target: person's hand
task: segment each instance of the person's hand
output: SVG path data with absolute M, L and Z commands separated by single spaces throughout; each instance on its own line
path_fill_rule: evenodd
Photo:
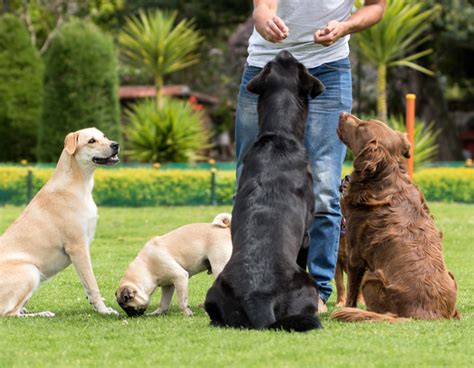
M 281 42 L 288 37 L 289 30 L 281 18 L 277 16 L 272 16 L 274 17 L 264 20 L 263 19 L 260 21 L 256 20 L 255 25 L 256 29 L 262 37 L 266 40 L 270 42 L 276 43 Z
M 319 30 L 314 33 L 314 42 L 322 45 L 327 47 L 333 44 L 340 38 L 346 35 L 348 32 L 347 26 L 345 22 L 341 22 L 334 20 L 329 22 L 325 28 Z

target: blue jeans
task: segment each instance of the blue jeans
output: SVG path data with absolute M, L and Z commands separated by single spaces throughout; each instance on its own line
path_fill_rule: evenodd
M 315 217 L 310 229 L 310 239 L 308 263 L 309 272 L 314 278 L 322 300 L 326 302 L 332 291 L 331 281 L 334 276 L 338 253 L 341 213 L 339 199 L 339 187 L 343 162 L 345 157 L 346 147 L 338 138 L 336 132 L 340 112 L 350 112 L 352 104 L 352 90 L 350 61 L 346 58 L 309 69 L 310 73 L 316 77 L 324 84 L 326 89 L 320 96 L 309 100 L 309 111 L 305 133 L 305 145 L 312 165 L 313 177 L 313 189 L 315 196 Z M 258 119 L 257 108 L 258 96 L 246 90 L 247 83 L 262 69 L 247 65 L 242 76 L 238 100 L 235 132 L 236 140 L 237 170 L 237 186 L 242 169 L 245 153 L 255 141 L 258 133 Z

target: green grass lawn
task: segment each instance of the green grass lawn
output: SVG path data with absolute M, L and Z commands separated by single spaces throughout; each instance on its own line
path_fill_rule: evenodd
M 444 253 L 449 270 L 455 274 L 459 289 L 458 306 L 463 318 L 457 321 L 421 322 L 413 321 L 396 325 L 363 323 L 357 324 L 346 324 L 329 321 L 328 315 L 321 316 L 325 329 L 302 334 L 279 332 L 218 329 L 209 326 L 208 316 L 196 306 L 202 302 L 213 278 L 204 273 L 191 279 L 189 300 L 195 317 L 187 318 L 180 313 L 175 301 L 168 316 L 160 317 L 127 318 L 115 301 L 114 292 L 127 266 L 149 238 L 191 222 L 210 222 L 217 213 L 231 210 L 227 207 L 120 208 L 99 208 L 100 217 L 95 239 L 92 244 L 92 256 L 95 273 L 106 304 L 122 312 L 119 317 L 97 315 L 89 305 L 74 269 L 70 267 L 42 286 L 27 305 L 29 311 L 49 310 L 56 313 L 56 318 L 0 318 L 0 367 L 87 366 L 140 367 L 144 366 L 239 367 L 255 366 L 270 367 L 379 366 L 474 366 L 474 282 L 473 277 L 474 205 L 432 203 L 431 208 L 437 223 L 444 233 Z M 2 207 L 0 211 L 0 234 L 23 210 L 17 207 Z M 156 308 L 161 293 L 157 292 L 149 309 Z M 329 301 L 329 310 L 334 309 L 334 295 Z

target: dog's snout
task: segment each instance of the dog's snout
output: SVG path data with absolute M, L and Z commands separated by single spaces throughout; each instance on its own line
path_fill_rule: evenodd
M 129 317 L 137 317 L 142 316 L 145 312 L 146 308 L 135 308 L 123 305 L 119 303 L 119 304 L 121 307 Z
M 286 50 L 283 50 L 279 52 L 278 56 L 283 58 L 287 58 L 291 56 L 290 52 Z
M 346 119 L 351 115 L 346 112 L 341 112 L 340 115 L 339 120 L 342 121 L 348 120 Z
M 118 151 L 120 146 L 119 143 L 115 142 L 112 142 L 110 145 L 110 146 L 113 150 Z

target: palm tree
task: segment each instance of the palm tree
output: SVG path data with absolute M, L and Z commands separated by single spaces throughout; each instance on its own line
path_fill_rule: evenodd
M 176 24 L 176 12 L 153 11 L 149 13 L 140 10 L 137 16 L 128 18 L 124 28 L 119 35 L 119 41 L 122 59 L 125 63 L 140 70 L 153 77 L 156 90 L 156 98 L 157 106 L 161 107 L 161 92 L 165 75 L 185 68 L 198 62 L 197 48 L 203 39 L 196 30 L 192 20 L 182 20 Z
M 432 76 L 435 73 L 413 62 L 433 52 L 432 48 L 416 52 L 420 46 L 424 44 L 431 38 L 423 33 L 431 26 L 429 21 L 437 8 L 435 7 L 423 11 L 424 3 L 407 0 L 388 0 L 383 20 L 374 26 L 356 35 L 355 39 L 363 55 L 371 62 L 377 65 L 377 111 L 379 119 L 387 122 L 387 106 L 386 89 L 387 69 L 394 66 L 405 66 Z

